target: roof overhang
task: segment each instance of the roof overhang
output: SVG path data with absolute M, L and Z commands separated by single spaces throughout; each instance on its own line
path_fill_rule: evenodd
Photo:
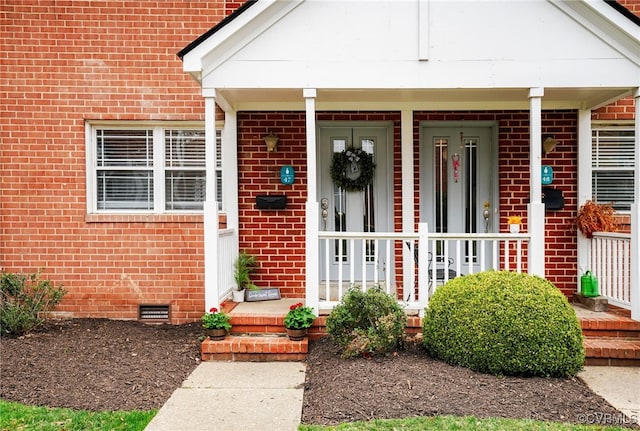
M 317 110 L 401 110 L 405 109 L 420 110 L 517 110 L 529 108 L 529 87 L 516 89 L 317 89 L 316 106 Z M 255 111 L 259 110 L 276 111 L 280 110 L 287 111 L 303 110 L 305 106 L 302 89 L 269 89 L 265 88 L 247 89 L 229 89 L 216 89 L 217 97 L 223 99 L 227 108 L 236 111 Z M 623 88 L 544 88 L 543 109 L 596 109 L 630 95 L 632 90 Z
M 640 84 L 640 26 L 601 0 L 552 0 L 525 2 L 435 2 L 428 0 L 380 2 L 365 5 L 362 1 L 325 3 L 308 0 L 262 0 L 249 3 L 180 52 L 184 70 L 200 83 L 205 94 L 215 94 L 224 110 L 304 110 L 303 88 L 313 88 L 317 91 L 316 108 L 320 110 L 455 110 L 528 109 L 530 87 L 544 88 L 543 109 L 595 109 L 630 95 Z M 427 22 L 430 57 L 425 61 L 416 57 L 423 22 Z M 461 36 L 448 23 L 467 28 L 482 21 L 477 34 Z M 359 11 L 371 26 L 351 28 L 349 16 Z M 509 36 L 520 32 L 521 39 Z M 536 18 L 522 21 L 523 16 Z

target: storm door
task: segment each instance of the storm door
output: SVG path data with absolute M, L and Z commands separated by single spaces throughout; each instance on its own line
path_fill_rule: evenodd
M 495 153 L 492 144 L 492 127 L 423 127 L 422 129 L 421 160 L 421 219 L 427 221 L 430 231 L 445 233 L 487 233 L 495 231 L 497 221 L 494 216 L 497 194 L 494 190 L 495 179 L 494 164 Z M 492 255 L 488 245 L 477 241 L 437 241 L 436 246 L 436 254 L 430 256 L 432 268 L 444 269 L 457 266 L 457 260 L 461 261 L 462 273 L 468 273 L 470 266 L 474 273 L 480 271 L 480 257 L 485 258 L 485 269 L 492 266 Z M 460 246 L 456 254 L 456 244 Z
M 392 161 L 390 139 L 392 126 L 388 123 L 325 123 L 320 125 L 318 136 L 318 147 L 319 197 L 321 205 L 320 230 L 342 232 L 389 232 L 392 207 L 390 168 Z M 385 242 L 355 241 L 355 250 L 351 250 L 349 241 L 336 239 L 326 243 L 321 241 L 320 260 L 320 281 L 325 281 L 328 273 L 330 281 L 337 280 L 341 266 L 342 280 L 349 280 L 352 269 L 357 283 L 364 279 L 373 280 L 377 271 L 377 280 L 384 280 L 386 272 L 391 269 L 384 253 Z M 336 171 L 340 170 L 338 184 L 334 180 L 336 173 L 332 176 L 332 170 Z M 328 271 L 325 257 L 327 244 L 329 255 Z M 371 181 L 365 181 L 363 175 L 371 174 Z M 341 186 L 341 181 L 347 184 Z

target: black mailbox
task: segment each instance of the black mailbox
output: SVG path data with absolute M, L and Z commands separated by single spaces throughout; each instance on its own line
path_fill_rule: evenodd
M 285 209 L 287 204 L 287 199 L 286 195 L 257 195 L 256 198 L 256 205 L 258 209 L 268 210 L 272 210 Z
M 542 201 L 545 205 L 545 210 L 560 210 L 564 208 L 564 199 L 562 190 L 553 188 L 542 188 L 543 197 Z

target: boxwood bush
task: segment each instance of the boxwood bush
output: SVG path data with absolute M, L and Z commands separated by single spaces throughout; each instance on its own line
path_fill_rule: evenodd
M 326 319 L 326 326 L 328 334 L 342 347 L 344 356 L 367 355 L 377 353 L 388 353 L 404 346 L 406 332 L 407 317 L 403 310 L 394 297 L 388 294 L 378 287 L 369 288 L 364 292 L 357 286 L 348 291 Z
M 423 343 L 430 355 L 452 364 L 466 367 L 478 371 L 498 375 L 546 376 L 558 377 L 575 375 L 582 369 L 584 362 L 583 336 L 577 316 L 564 295 L 550 282 L 540 277 L 504 271 L 500 272 L 489 271 L 457 278 L 450 281 L 436 291 L 427 307 L 423 324 Z

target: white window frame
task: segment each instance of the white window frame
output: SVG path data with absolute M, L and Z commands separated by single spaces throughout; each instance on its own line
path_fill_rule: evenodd
M 598 202 L 596 190 L 594 184 L 597 173 L 605 172 L 609 173 L 618 172 L 629 172 L 632 181 L 634 181 L 635 158 L 634 158 L 635 136 L 634 138 L 635 127 L 633 121 L 625 122 L 623 121 L 614 123 L 610 122 L 594 121 L 592 124 L 592 143 L 591 168 L 592 176 L 591 180 L 592 184 L 592 197 Z M 618 131 L 631 132 L 632 136 L 629 139 L 632 143 L 631 147 L 627 149 L 626 153 L 619 155 L 620 160 L 625 161 L 618 164 L 612 159 L 611 155 L 601 152 L 599 145 L 600 131 Z M 638 185 L 633 185 L 630 191 L 631 195 L 626 201 L 631 205 L 634 200 L 634 189 Z M 629 209 L 621 209 L 617 208 L 616 212 L 623 214 L 629 213 Z M 611 204 L 611 202 L 603 201 L 597 203 L 607 204 Z
M 86 181 L 87 213 L 92 214 L 202 214 L 203 209 L 192 209 L 166 210 L 165 173 L 167 169 L 165 165 L 165 130 L 204 130 L 204 122 L 169 121 L 165 122 L 131 121 L 94 121 L 86 123 L 85 128 L 86 152 Z M 149 210 L 139 209 L 98 209 L 97 188 L 97 136 L 96 131 L 101 129 L 120 130 L 153 130 L 153 167 L 154 195 L 153 208 Z

